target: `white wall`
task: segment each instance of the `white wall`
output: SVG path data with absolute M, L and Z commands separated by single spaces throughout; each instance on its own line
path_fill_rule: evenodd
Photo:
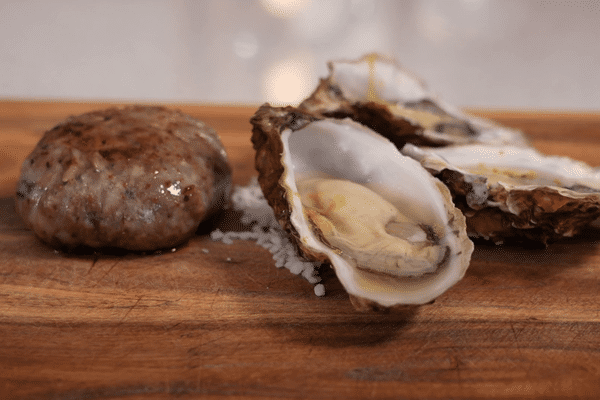
M 0 98 L 62 98 L 254 103 L 266 101 L 295 103 L 313 89 L 319 78 L 327 74 L 326 61 L 340 57 L 353 58 L 374 50 L 393 55 L 403 64 L 425 78 L 431 87 L 448 101 L 460 106 L 579 109 L 600 110 L 600 43 L 600 1 L 440 0 L 406 1 L 384 0 L 207 0 L 203 1 L 167 0 L 22 0 L 18 1 L 0 0 Z

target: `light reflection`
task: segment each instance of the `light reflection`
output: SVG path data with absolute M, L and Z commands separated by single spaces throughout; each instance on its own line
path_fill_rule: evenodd
M 312 64 L 309 60 L 301 58 L 294 58 L 276 62 L 269 67 L 263 81 L 263 85 L 266 101 L 274 105 L 284 105 L 297 104 L 304 98 L 308 97 L 314 86 L 313 77 L 313 69 Z

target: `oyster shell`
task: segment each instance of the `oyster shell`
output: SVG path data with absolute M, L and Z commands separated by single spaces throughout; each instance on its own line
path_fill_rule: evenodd
M 524 144 L 528 142 L 522 133 L 466 114 L 437 98 L 430 92 L 422 81 L 401 67 L 394 59 L 375 54 L 370 54 L 356 60 L 344 60 L 328 62 L 329 76 L 321 81 L 315 91 L 299 105 L 301 109 L 324 116 L 339 118 L 349 117 L 367 126 L 388 138 L 400 148 L 406 143 L 424 146 L 443 146 L 460 144 L 481 143 L 490 145 L 513 144 Z
M 499 243 L 508 238 L 526 239 L 546 243 L 564 237 L 571 237 L 600 216 L 600 172 L 581 162 L 564 157 L 544 155 L 532 148 L 509 146 L 496 147 L 473 145 L 442 148 L 421 148 L 408 144 L 402 149 L 402 153 L 419 161 L 424 167 L 448 186 L 453 195 L 454 201 L 466 216 L 469 236 L 480 237 Z
M 256 167 L 259 173 L 259 183 L 279 222 L 303 255 L 309 260 L 330 262 L 357 309 L 387 308 L 402 304 L 422 304 L 431 301 L 461 279 L 469 264 L 474 245 L 467 237 L 464 216 L 452 203 L 450 193 L 440 181 L 434 178 L 416 161 L 402 155 L 390 141 L 350 119 L 319 118 L 292 107 L 274 108 L 266 104 L 261 107 L 252 118 L 253 130 L 252 142 L 256 151 Z

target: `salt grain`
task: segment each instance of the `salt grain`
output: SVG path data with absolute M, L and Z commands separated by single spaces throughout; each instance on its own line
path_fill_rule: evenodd
M 325 295 L 325 288 L 323 284 L 318 284 L 314 286 L 314 289 L 315 295 L 320 297 Z
M 217 241 L 222 239 L 224 235 L 222 231 L 219 231 L 221 230 L 217 228 L 217 229 L 211 232 L 210 236 L 213 241 Z
M 287 233 L 281 228 L 274 215 L 273 211 L 266 201 L 255 176 L 247 186 L 235 186 L 231 197 L 233 209 L 243 213 L 239 220 L 248 227 L 248 231 L 236 232 L 222 232 L 219 228 L 210 233 L 210 238 L 214 241 L 220 241 L 226 244 L 231 244 L 235 239 L 248 240 L 255 240 L 257 245 L 262 247 L 271 252 L 277 268 L 285 267 L 296 275 L 300 275 L 314 285 L 314 291 L 317 296 L 322 296 L 326 293 L 324 286 L 316 283 L 321 280 L 316 271 L 321 263 L 309 262 L 299 256 L 295 248 L 287 237 Z M 231 257 L 226 260 L 231 262 Z

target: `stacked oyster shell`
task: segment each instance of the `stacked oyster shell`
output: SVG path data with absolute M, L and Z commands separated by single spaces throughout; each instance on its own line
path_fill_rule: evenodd
M 528 142 L 521 132 L 494 124 L 486 120 L 469 116 L 434 96 L 420 79 L 404 69 L 393 59 L 376 54 L 369 54 L 357 60 L 344 60 L 328 62 L 330 75 L 322 80 L 312 95 L 301 103 L 299 108 L 319 115 L 340 118 L 349 117 L 358 122 L 371 128 L 392 141 L 400 148 L 406 143 L 410 143 L 421 146 L 443 146 L 476 143 L 484 143 L 490 145 L 503 145 L 508 144 L 523 145 Z
M 452 193 L 454 201 L 467 218 L 468 233 L 472 237 L 480 237 L 500 243 L 508 239 L 531 240 L 545 244 L 558 239 L 572 236 L 600 216 L 600 172 L 583 163 L 563 157 L 546 156 L 533 149 L 522 132 L 468 115 L 445 103 L 430 92 L 422 81 L 401 67 L 395 60 L 375 54 L 369 54 L 357 60 L 329 62 L 329 77 L 322 80 L 312 95 L 301 103 L 300 108 L 319 114 L 339 117 L 347 116 L 369 126 L 395 143 L 402 153 L 419 161 L 427 170 L 446 184 Z M 378 116 L 368 118 L 365 114 Z M 405 128 L 409 121 L 411 129 Z
M 600 216 L 600 173 L 586 164 L 564 157 L 546 156 L 532 148 L 511 146 L 487 146 L 475 145 L 441 148 L 419 148 L 409 143 L 402 148 L 402 153 L 419 161 L 432 174 L 444 182 L 453 194 L 454 201 L 466 216 L 469 235 L 491 240 L 498 244 L 508 241 L 523 240 L 539 242 L 544 245 L 564 237 L 572 237 Z
M 329 77 L 322 80 L 312 95 L 296 107 L 275 108 L 264 104 L 252 118 L 254 146 L 260 185 L 279 222 L 306 258 L 330 263 L 358 309 L 386 308 L 406 304 L 424 304 L 434 299 L 462 278 L 469 264 L 474 245 L 467 236 L 486 238 L 498 243 L 510 238 L 533 240 L 543 243 L 576 233 L 600 215 L 600 174 L 589 166 L 563 157 L 547 157 L 532 149 L 523 133 L 463 113 L 435 97 L 420 80 L 403 69 L 393 59 L 371 54 L 357 60 L 329 62 Z

